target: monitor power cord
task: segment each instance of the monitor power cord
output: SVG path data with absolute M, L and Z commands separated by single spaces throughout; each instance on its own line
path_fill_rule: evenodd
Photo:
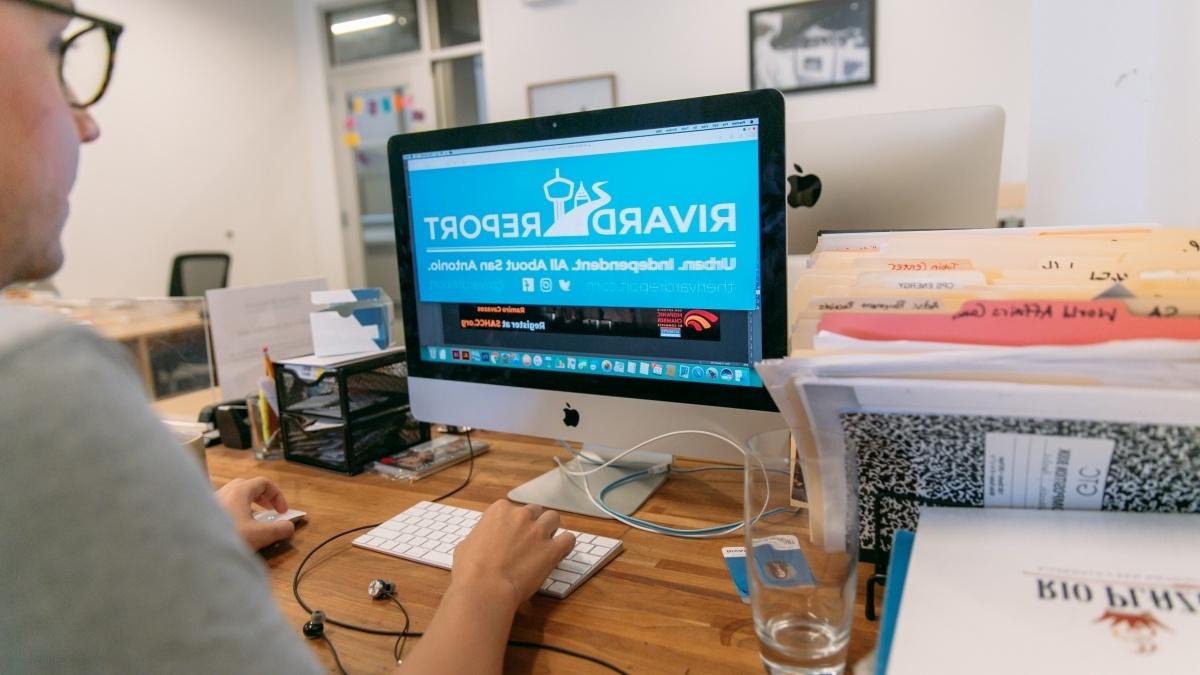
M 707 528 L 687 529 L 673 528 L 621 513 L 608 505 L 604 498 L 611 491 L 621 486 L 643 478 L 669 472 L 674 473 L 693 473 L 717 470 L 745 471 L 745 467 L 702 467 L 691 469 L 676 469 L 667 464 L 656 464 L 617 479 L 601 488 L 597 496 L 586 478 L 609 466 L 621 466 L 618 461 L 643 447 L 663 439 L 680 435 L 701 435 L 717 439 L 733 447 L 745 457 L 748 465 L 753 458 L 764 477 L 765 491 L 763 506 L 753 520 L 793 510 L 781 507 L 767 511 L 770 501 L 770 485 L 767 475 L 768 471 L 760 460 L 735 441 L 723 435 L 704 430 L 689 429 L 672 431 L 654 437 L 637 444 L 604 462 L 597 463 L 594 458 L 579 452 L 560 440 L 562 446 L 582 461 L 596 465 L 586 470 L 570 469 L 558 457 L 554 458 L 563 473 L 580 478 L 583 489 L 594 506 L 621 522 L 638 530 L 675 537 L 697 539 L 717 538 L 733 534 L 744 528 L 744 521 L 735 521 Z

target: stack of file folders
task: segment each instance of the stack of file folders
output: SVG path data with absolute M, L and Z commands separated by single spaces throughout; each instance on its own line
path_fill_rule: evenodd
M 794 467 L 812 513 L 813 538 L 843 541 L 853 494 L 858 496 L 858 524 L 865 557 L 890 544 L 895 530 L 916 528 L 919 504 L 1021 508 L 1200 513 L 1200 230 L 1126 224 L 1122 226 L 841 234 L 823 236 L 790 282 L 791 357 L 763 362 L 758 369 L 793 431 L 796 444 Z

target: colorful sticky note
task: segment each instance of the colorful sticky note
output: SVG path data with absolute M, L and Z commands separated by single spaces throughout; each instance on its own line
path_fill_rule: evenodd
M 424 111 L 420 110 L 412 111 L 412 119 L 415 121 L 422 121 L 425 119 L 425 115 Z
M 356 129 L 356 119 L 352 116 L 347 116 L 344 123 L 345 129 L 348 131 L 352 131 Z
M 363 112 L 364 104 L 364 100 L 360 96 L 355 96 L 352 101 L 352 107 L 354 114 L 360 114 Z
M 399 93 L 393 94 L 393 100 L 395 108 L 399 111 L 405 109 L 404 97 Z
M 377 103 L 374 99 L 368 100 L 368 111 L 371 116 L 377 115 L 378 109 Z
M 347 147 L 354 148 L 358 146 L 361 142 L 360 134 L 354 131 L 349 131 L 343 135 L 343 142 Z
M 382 112 L 386 114 L 391 112 L 392 99 L 389 97 L 384 97 L 381 101 Z

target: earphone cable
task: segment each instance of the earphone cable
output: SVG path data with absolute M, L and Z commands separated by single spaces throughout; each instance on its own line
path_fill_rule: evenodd
M 398 665 L 402 661 L 403 649 L 406 643 L 408 636 L 403 634 L 397 637 L 393 652 Z M 402 602 L 393 595 L 390 599 L 399 607 L 405 618 L 405 622 L 403 632 L 407 633 L 411 621 L 409 613 Z
M 338 672 L 342 675 L 348 675 L 341 662 L 337 651 L 332 642 L 327 635 L 322 634 L 320 637 L 327 645 L 334 659 Z

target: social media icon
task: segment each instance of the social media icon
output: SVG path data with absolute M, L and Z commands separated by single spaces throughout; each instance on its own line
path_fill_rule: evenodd
M 522 287 L 522 291 L 531 293 L 535 291 L 534 284 L 535 280 L 531 277 L 523 277 L 521 280 Z
M 546 293 L 550 293 L 553 289 L 553 281 L 549 278 L 541 278 L 539 282 L 539 287 L 541 292 Z
M 571 289 L 571 281 L 566 279 L 560 279 L 558 282 L 559 289 L 563 292 L 569 292 Z
M 594 372 L 598 370 L 598 365 L 599 365 L 596 361 L 592 361 L 589 363 L 589 367 L 590 371 Z

